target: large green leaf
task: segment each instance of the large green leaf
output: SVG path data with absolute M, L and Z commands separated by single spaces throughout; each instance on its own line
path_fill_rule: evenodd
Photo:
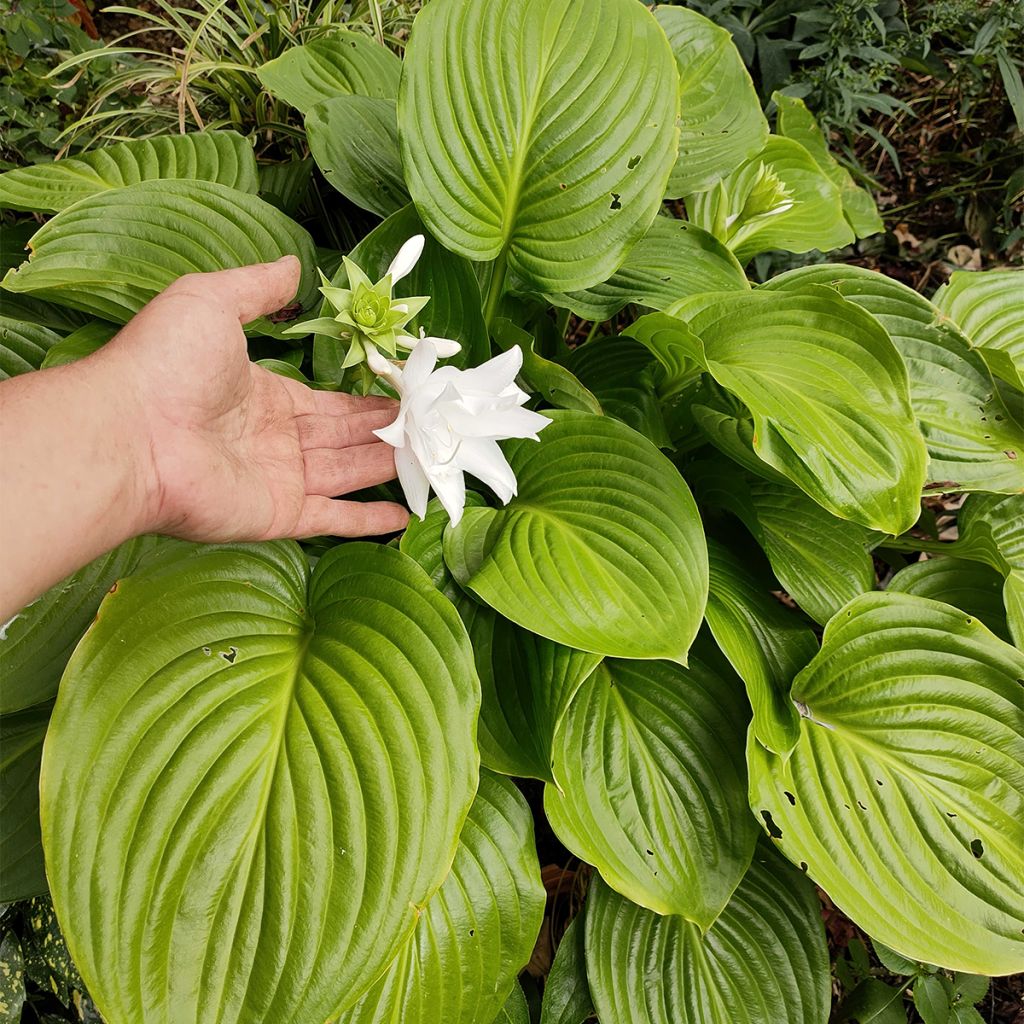
M 0 380 L 5 380 L 23 373 L 39 369 L 48 351 L 61 340 L 60 335 L 46 327 L 13 319 L 0 314 Z
M 310 150 L 326 180 L 339 191 L 361 207 L 385 218 L 405 207 L 410 202 L 404 181 L 398 139 L 395 101 L 385 97 L 353 95 L 338 96 L 312 106 L 304 120 Z
M 30 261 L 5 276 L 2 287 L 15 292 L 24 292 L 79 309 L 114 322 L 124 323 L 154 296 L 181 275 L 275 260 L 286 254 L 296 254 L 303 264 L 303 275 L 296 301 L 308 306 L 315 294 L 313 243 L 306 230 L 257 197 L 214 182 L 161 180 L 144 182 L 94 195 L 55 216 L 33 236 Z
M 890 591 L 910 594 L 947 603 L 979 619 L 1001 639 L 1012 643 L 1002 596 L 1004 581 L 1000 573 L 988 565 L 953 557 L 932 557 L 908 565 L 893 576 L 886 589 Z
M 465 823 L 449 876 L 429 903 L 412 936 L 388 970 L 357 1005 L 343 1015 L 337 1024 L 380 1024 L 386 1020 L 411 1024 L 479 1024 L 493 1020 L 516 985 L 516 976 L 529 960 L 542 924 L 546 895 L 541 882 L 530 809 L 512 782 L 484 771 L 480 778 L 480 788 Z
M 23 899 L 46 892 L 47 887 L 39 822 L 39 776 L 42 747 L 52 705 L 48 703 L 21 712 L 0 715 L 0 903 Z
M 395 297 L 427 295 L 431 300 L 409 323 L 408 328 L 413 334 L 422 329 L 430 336 L 448 338 L 459 342 L 463 349 L 448 362 L 456 366 L 477 365 L 489 358 L 490 352 L 477 281 L 470 262 L 449 252 L 429 235 L 425 234 L 425 250 L 411 273 L 396 284 L 394 290 Z M 373 281 L 381 279 L 402 244 L 414 235 L 424 233 L 424 227 L 411 203 L 386 220 L 362 239 L 349 256 Z M 341 379 L 342 365 L 349 343 L 321 335 L 314 342 L 314 370 L 317 381 L 336 383 Z M 331 282 L 338 287 L 347 285 L 347 275 L 343 266 Z
M 950 554 L 977 559 L 989 564 L 1004 576 L 1003 598 L 1009 630 L 1017 646 L 1024 650 L 1024 495 L 1001 496 L 984 494 L 976 494 L 969 497 L 962 509 L 958 520 L 959 540 L 951 549 Z
M 874 534 L 860 525 L 835 517 L 786 481 L 764 480 L 738 472 L 723 475 L 717 462 L 698 463 L 688 470 L 688 479 L 701 503 L 726 509 L 741 521 L 762 548 L 782 586 L 815 621 L 823 624 L 852 598 L 875 588 L 876 576 L 870 551 Z
M 306 114 L 319 102 L 341 95 L 349 94 L 396 99 L 402 65 L 398 57 L 368 36 L 343 29 L 334 29 L 331 34 L 317 38 L 304 45 L 293 47 L 257 69 L 259 80 L 271 94 Z
M 737 260 L 723 244 L 699 227 L 677 219 L 659 216 L 642 239 L 629 251 L 625 261 L 608 280 L 584 290 L 547 296 L 554 305 L 569 309 L 578 316 L 595 321 L 608 321 L 630 302 L 661 310 L 683 297 L 709 291 L 748 290 L 749 284 Z
M 12 170 L 0 175 L 0 207 L 39 212 L 58 212 L 83 199 L 101 192 L 155 179 L 182 179 L 214 182 L 253 194 L 258 188 L 257 167 L 251 143 L 234 131 L 212 131 L 128 141 L 57 161 Z
M 659 6 L 655 15 L 667 35 L 678 66 L 681 100 L 679 154 L 669 180 L 667 196 L 677 198 L 707 189 L 734 169 L 737 165 L 759 153 L 768 139 L 769 129 L 749 73 L 730 33 L 696 12 L 682 7 Z
M 913 290 L 872 270 L 842 265 L 826 265 L 802 268 L 777 277 L 763 287 L 767 290 L 798 290 L 810 284 L 828 285 L 872 314 L 886 329 L 908 368 L 911 401 L 929 452 L 928 479 L 941 491 L 978 489 L 1005 492 L 1024 491 L 1024 425 L 1004 404 L 980 355 L 971 351 L 968 340 L 950 323 L 937 315 L 935 307 Z
M 755 576 L 745 555 L 734 547 L 709 538 L 710 585 L 706 619 L 716 642 L 746 686 L 753 714 L 753 732 L 764 746 L 776 753 L 785 754 L 798 738 L 798 716 L 788 693 L 792 680 L 817 652 L 818 644 L 813 632 L 799 617 L 786 609 L 770 595 L 768 586 Z
M 826 1024 L 830 1006 L 829 960 L 817 897 L 812 886 L 795 870 L 768 849 L 759 847 L 747 872 L 725 910 L 704 935 L 697 926 L 678 916 L 659 916 L 624 899 L 597 879 L 590 889 L 586 910 L 586 953 L 588 977 L 600 1021 L 639 1024 Z
M 837 161 L 830 151 L 824 134 L 802 99 L 777 92 L 771 96 L 777 107 L 777 134 L 799 142 L 811 155 L 821 169 L 839 189 L 844 216 L 858 239 L 884 231 L 884 225 L 871 193 L 857 185 L 849 171 Z
M 840 191 L 803 146 L 791 139 L 771 136 L 762 151 L 744 162 L 710 190 L 688 198 L 687 208 L 692 221 L 717 237 L 731 248 L 742 264 L 763 251 L 777 249 L 799 253 L 815 249 L 827 251 L 851 244 L 856 238 L 844 216 Z
M 743 401 L 753 415 L 755 452 L 763 461 L 785 475 L 822 506 L 838 516 L 887 533 L 900 534 L 917 522 L 927 454 L 911 408 L 906 367 L 883 327 L 867 312 L 826 288 L 809 286 L 797 292 L 757 292 L 712 295 L 685 300 L 664 313 L 648 314 L 626 332 L 648 346 L 670 370 L 686 359 L 701 363 L 717 381 Z
M 679 472 L 648 440 L 618 421 L 581 412 L 553 411 L 539 443 L 527 440 L 509 442 L 504 451 L 518 479 L 518 495 L 503 509 L 468 509 L 458 527 L 445 533 L 444 558 L 460 583 L 504 616 L 535 633 L 579 650 L 621 657 L 683 659 L 700 624 L 707 591 L 706 551 L 696 506 Z
M 159 551 L 178 543 L 148 536 L 130 540 L 98 558 L 47 591 L 8 621 L 0 632 L 0 671 L 3 683 L 0 699 L 0 715 L 49 701 L 55 697 L 60 679 L 73 649 L 94 618 L 101 601 L 118 580 L 130 575 Z
M 1020 390 L 1024 390 L 1024 275 L 1019 269 L 981 272 L 956 271 L 948 283 L 938 290 L 933 300 L 936 306 L 956 323 L 987 362 L 993 373 Z
M 601 656 L 575 650 L 527 631 L 485 607 L 471 602 L 459 606 L 470 634 L 481 684 L 481 709 L 478 735 L 482 764 L 504 774 L 552 781 L 552 748 L 554 735 L 576 691 L 601 661 Z
M 222 1021 L 294 1024 L 325 1020 L 357 1001 L 397 954 L 448 871 L 477 782 L 475 726 L 479 694 L 468 638 L 456 612 L 411 559 L 389 546 L 353 543 L 334 548 L 320 559 L 312 576 L 297 544 L 207 548 L 126 579 L 104 604 L 65 672 L 44 750 L 41 793 L 43 840 L 51 891 L 75 961 L 106 1019 L 153 1023 Z
M 875 593 L 857 598 L 826 627 L 821 653 L 795 679 L 791 695 L 802 711 L 800 739 L 785 761 L 767 751 L 752 737 L 748 749 L 752 806 L 789 859 L 807 865 L 808 874 L 856 924 L 904 956 L 953 969 L 993 975 L 1024 970 L 1024 909 L 1019 882 L 1024 876 L 1024 667 L 1024 655 L 996 638 L 978 621 L 949 605 L 899 593 Z
M 502 259 L 532 290 L 551 293 L 589 287 L 609 277 L 653 222 L 677 151 L 678 78 L 666 37 L 648 11 L 635 0 L 491 0 L 434 0 L 420 12 L 407 50 L 398 104 L 398 117 L 406 179 L 418 210 L 433 234 L 450 249 L 476 261 Z
M 545 786 L 544 810 L 557 836 L 573 853 L 597 867 L 606 882 L 635 902 L 663 914 L 679 914 L 706 931 L 726 905 L 750 861 L 758 831 L 747 807 L 742 749 L 747 720 L 741 689 L 733 679 L 720 677 L 695 660 L 688 670 L 672 663 L 606 660 L 578 690 L 554 738 L 553 761 L 554 784 Z

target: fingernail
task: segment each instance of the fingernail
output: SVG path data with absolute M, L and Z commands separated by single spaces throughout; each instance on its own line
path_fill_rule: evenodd
M 294 260 L 298 260 L 296 256 L 292 254 L 287 254 L 274 261 L 276 265 L 277 264 L 283 263 Z

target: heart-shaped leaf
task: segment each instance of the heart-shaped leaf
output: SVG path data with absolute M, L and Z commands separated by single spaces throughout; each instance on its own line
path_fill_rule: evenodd
M 257 166 L 251 143 L 235 131 L 212 131 L 134 140 L 86 152 L 81 155 L 12 170 L 0 175 L 0 207 L 37 212 L 58 212 L 89 196 L 144 181 L 159 179 L 181 179 L 214 182 L 253 194 L 258 188 Z
M 917 522 L 927 454 L 911 408 L 906 367 L 885 330 L 870 314 L 826 288 L 809 286 L 797 292 L 758 292 L 696 297 L 640 319 L 626 332 L 646 345 L 662 360 L 667 349 L 681 353 L 680 358 L 700 360 L 717 382 L 737 396 L 751 410 L 754 426 L 754 450 L 765 463 L 782 473 L 832 514 L 889 534 L 900 534 Z
M 1024 390 L 1024 301 L 1022 297 L 1024 277 L 1018 269 L 980 272 L 956 271 L 934 297 L 935 306 L 955 322 L 985 359 L 993 373 L 1020 390 Z
M 818 643 L 810 627 L 776 601 L 749 569 L 749 560 L 737 545 L 727 545 L 709 538 L 710 585 L 706 619 L 716 642 L 746 686 L 753 715 L 753 732 L 765 747 L 784 755 L 798 739 L 798 717 L 788 693 L 794 676 L 817 654 Z
M 785 760 L 767 752 L 752 736 L 748 748 L 751 805 L 762 817 L 770 834 L 789 859 L 806 864 L 809 875 L 854 922 L 901 955 L 952 969 L 991 974 L 1024 970 L 1024 907 L 1019 896 L 1024 870 L 1024 655 L 992 635 L 978 620 L 948 605 L 899 593 L 874 593 L 857 598 L 826 627 L 821 653 L 795 679 L 791 694 L 802 710 L 801 738 Z
M 778 277 L 762 287 L 766 290 L 798 290 L 810 284 L 827 285 L 872 314 L 885 327 L 908 369 L 912 405 L 929 451 L 928 486 L 945 492 L 966 489 L 1011 492 L 1024 491 L 1024 424 L 1006 407 L 981 356 L 971 351 L 969 341 L 950 323 L 939 316 L 934 306 L 913 290 L 874 271 L 840 264 L 801 268 Z
M 0 826 L 0 902 L 6 903 L 31 897 L 47 891 L 39 822 L 39 776 L 42 747 L 53 704 L 49 702 L 20 712 L 0 715 Z
M 706 550 L 696 506 L 678 470 L 647 440 L 618 421 L 579 412 L 553 411 L 539 443 L 527 440 L 510 442 L 504 450 L 518 481 L 518 495 L 503 509 L 468 509 L 457 529 L 445 532 L 444 559 L 460 583 L 505 617 L 542 636 L 578 650 L 621 657 L 683 659 L 699 627 L 707 592 Z
M 428 229 L 449 249 L 475 261 L 503 260 L 530 290 L 550 293 L 590 287 L 611 275 L 654 220 L 677 151 L 678 78 L 668 41 L 650 13 L 634 0 L 492 0 L 434 0 L 420 12 L 407 50 L 398 104 L 399 132 L 408 187 Z
M 947 603 L 979 619 L 1002 640 L 1012 643 L 1002 596 L 1004 581 L 1002 575 L 989 565 L 952 557 L 932 557 L 925 560 L 910 564 L 895 574 L 886 587 L 887 591 L 905 593 Z
M 771 97 L 777 108 L 777 133 L 801 144 L 810 154 L 820 168 L 839 189 L 844 216 L 858 238 L 870 236 L 884 230 L 884 225 L 871 193 L 857 185 L 849 171 L 832 156 L 824 134 L 802 99 L 776 91 Z
M 726 905 L 750 861 L 758 831 L 747 807 L 742 751 L 747 719 L 741 688 L 733 680 L 721 678 L 696 661 L 689 670 L 670 663 L 607 660 L 580 686 L 555 736 L 552 764 L 555 783 L 545 787 L 544 809 L 555 833 L 573 853 L 597 867 L 606 883 L 636 902 L 661 914 L 679 914 L 706 930 Z
M 299 256 L 304 272 L 296 300 L 307 307 L 315 294 L 313 244 L 307 232 L 270 205 L 252 195 L 209 181 L 155 180 L 106 191 L 83 200 L 54 217 L 33 236 L 31 259 L 2 279 L 5 290 L 25 292 L 120 323 L 128 321 L 147 302 L 181 275 L 272 261 L 290 253 Z
M 726 244 L 743 265 L 759 253 L 774 249 L 800 253 L 815 249 L 827 251 L 851 244 L 856 238 L 844 216 L 840 191 L 803 146 L 791 139 L 771 136 L 761 151 L 740 165 L 710 190 L 689 198 L 688 211 L 693 222 L 713 234 Z
M 23 373 L 39 369 L 48 351 L 61 341 L 60 335 L 46 327 L 13 319 L 6 316 L 0 316 L 0 380 L 5 380 Z
M 403 176 L 397 129 L 395 100 L 375 96 L 343 95 L 319 103 L 311 108 L 305 119 L 305 127 L 310 150 L 326 180 L 340 192 L 361 207 L 385 218 L 405 207 L 410 202 Z
M 59 681 L 74 648 L 94 618 L 102 600 L 109 590 L 163 550 L 178 545 L 178 542 L 148 536 L 130 540 L 98 558 L 53 587 L 9 620 L 0 632 L 0 653 L 3 680 L 0 715 L 52 700 L 56 695 Z
M 378 1024 L 384 1020 L 413 1024 L 474 1024 L 492 1020 L 518 986 L 515 978 L 530 958 L 541 927 L 546 896 L 541 880 L 530 809 L 512 782 L 484 771 L 481 775 L 479 790 L 464 825 L 450 874 L 429 903 L 414 932 L 388 970 L 359 1003 L 343 1015 L 337 1024 Z
M 584 290 L 546 296 L 554 305 L 569 309 L 579 317 L 595 321 L 608 321 L 630 302 L 655 309 L 663 309 L 686 296 L 711 291 L 748 290 L 750 286 L 737 260 L 725 246 L 706 231 L 684 221 L 658 216 L 644 237 L 629 251 L 625 261 L 608 280 Z M 693 12 L 671 9 L 680 13 Z
M 1001 496 L 975 493 L 965 502 L 958 519 L 959 539 L 950 549 L 951 554 L 980 560 L 993 567 L 1004 576 L 1003 598 L 1009 630 L 1017 646 L 1024 649 L 1024 494 Z
M 297 544 L 207 548 L 129 578 L 105 602 L 66 670 L 44 750 L 41 796 L 44 847 L 53 898 L 75 960 L 106 1019 L 154 1022 L 223 1020 L 296 1024 L 330 1018 L 360 998 L 394 958 L 447 873 L 477 781 L 475 730 L 479 693 L 468 638 L 454 609 L 410 558 L 384 545 L 345 544 L 325 554 L 307 584 L 308 564 Z
M 667 196 L 677 198 L 707 189 L 734 169 L 737 165 L 759 153 L 768 139 L 769 129 L 749 73 L 730 33 L 695 11 L 680 7 L 659 6 L 655 13 L 670 42 L 678 68 L 681 98 L 679 154 L 669 180 Z
M 392 52 L 366 35 L 336 28 L 329 35 L 319 37 L 304 45 L 289 48 L 280 56 L 262 65 L 256 70 L 261 83 L 273 95 L 306 114 L 318 103 L 340 95 L 349 94 L 396 99 L 403 64 Z
M 726 909 L 704 935 L 696 925 L 678 916 L 659 916 L 630 902 L 596 879 L 589 892 L 586 910 L 586 954 L 588 978 L 600 1021 L 640 1024 L 826 1024 L 830 1007 L 829 961 L 817 896 L 805 877 L 761 845 Z

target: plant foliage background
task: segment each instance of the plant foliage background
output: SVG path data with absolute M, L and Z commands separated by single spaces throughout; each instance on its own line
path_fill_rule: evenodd
M 316 388 L 358 390 L 372 381 L 336 337 L 302 328 L 323 314 L 315 269 L 345 286 L 344 254 L 376 281 L 406 238 L 424 232 L 426 252 L 397 294 L 431 296 L 411 326 L 461 342 L 460 366 L 518 346 L 530 405 L 551 419 L 540 439 L 504 443 L 520 492 L 504 507 L 480 484 L 456 527 L 437 502 L 398 539 L 205 547 L 141 537 L 82 569 L 2 628 L 0 1020 L 460 1022 L 687 1024 L 691 1022 L 1008 1021 L 1024 951 L 1024 321 L 1020 269 L 1021 14 L 1018 5 L 710 2 L 649 8 L 635 0 L 432 0 L 428 3 L 164 3 L 107 11 L 137 34 L 106 44 L 88 9 L 33 1 L 14 5 L 1 30 L 7 67 L 0 368 L 7 377 L 86 356 L 178 274 L 298 254 L 305 270 L 292 323 L 250 325 L 252 358 Z M 949 151 L 942 184 L 916 175 L 927 195 L 899 197 L 907 125 L 921 123 L 921 154 L 938 138 Z M 956 126 L 927 120 L 930 95 L 957 96 Z M 179 226 L 189 218 L 207 225 L 202 246 Z M 138 254 L 157 248 L 162 258 L 139 276 Z

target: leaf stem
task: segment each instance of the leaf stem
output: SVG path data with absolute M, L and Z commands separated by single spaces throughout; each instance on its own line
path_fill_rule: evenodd
M 498 305 L 503 294 L 507 273 L 507 247 L 504 247 L 492 263 L 487 295 L 484 310 L 484 317 L 487 328 L 490 334 L 497 313 Z

